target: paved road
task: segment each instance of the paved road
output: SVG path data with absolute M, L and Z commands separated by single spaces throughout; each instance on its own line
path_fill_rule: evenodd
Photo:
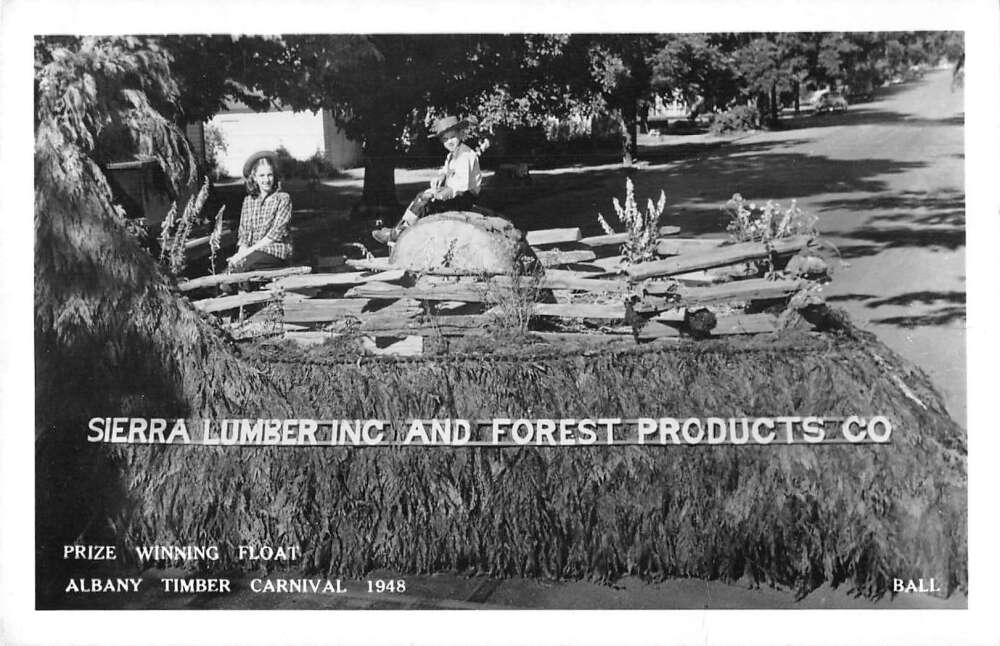
M 844 115 L 817 118 L 831 125 L 798 131 L 803 138 L 778 154 L 800 153 L 846 164 L 835 164 L 829 191 L 803 197 L 802 204 L 820 214 L 820 228 L 840 250 L 849 264 L 826 290 L 828 298 L 849 310 L 854 320 L 878 335 L 886 344 L 927 371 L 943 393 L 952 416 L 964 426 L 966 410 L 964 127 L 962 91 L 952 91 L 948 71 L 931 74 L 923 82 L 892 88 L 892 94 L 874 103 L 856 106 Z
M 878 335 L 889 346 L 927 371 L 944 396 L 951 415 L 964 426 L 966 410 L 965 297 L 964 113 L 962 89 L 952 92 L 950 71 L 930 72 L 923 81 L 883 89 L 874 102 L 852 106 L 845 114 L 800 117 L 784 129 L 752 135 L 724 146 L 696 146 L 682 160 L 652 165 L 638 176 L 637 191 L 643 197 L 666 190 L 672 214 L 692 233 L 720 231 L 725 225 L 718 208 L 736 191 L 748 199 L 796 200 L 803 209 L 818 214 L 820 231 L 838 248 L 846 264 L 825 291 L 829 300 L 847 309 L 856 323 Z

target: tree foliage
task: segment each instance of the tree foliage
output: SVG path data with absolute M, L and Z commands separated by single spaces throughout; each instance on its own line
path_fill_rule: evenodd
M 915 65 L 936 63 L 942 56 L 956 62 L 961 54 L 961 34 L 950 32 L 783 32 L 779 33 L 682 34 L 666 36 L 663 46 L 652 55 L 653 89 L 661 94 L 681 97 L 698 112 L 725 109 L 735 103 L 752 103 L 775 119 L 781 106 L 791 101 L 797 104 L 800 88 L 807 84 L 851 87 L 868 91 Z
M 797 100 L 804 83 L 870 89 L 915 64 L 935 61 L 944 54 L 955 60 L 961 55 L 961 35 L 948 32 L 850 32 L 842 33 L 590 34 L 358 34 L 261 36 L 185 35 L 142 39 L 159 52 L 177 86 L 170 102 L 150 104 L 161 114 L 177 123 L 207 119 L 234 100 L 261 111 L 277 104 L 299 110 L 329 110 L 341 129 L 364 145 L 366 170 L 363 200 L 369 207 L 398 209 L 392 172 L 401 147 L 423 138 L 430 120 L 447 112 L 477 116 L 483 127 L 537 125 L 547 117 L 605 110 L 620 116 L 626 126 L 625 157 L 637 154 L 637 126 L 644 108 L 658 95 L 683 98 L 696 112 L 726 109 L 738 103 L 751 103 L 774 120 L 781 105 Z
M 431 119 L 448 112 L 470 115 L 483 113 L 487 125 L 518 120 L 518 115 L 550 113 L 568 105 L 574 86 L 563 68 L 546 64 L 560 53 L 566 41 L 558 36 L 475 34 L 441 36 L 429 34 L 397 35 L 377 35 L 359 36 L 284 36 L 287 77 L 273 90 L 286 104 L 298 109 L 328 109 L 347 134 L 363 142 L 366 155 L 364 201 L 369 207 L 393 207 L 396 203 L 392 173 L 400 139 L 407 132 L 422 138 Z

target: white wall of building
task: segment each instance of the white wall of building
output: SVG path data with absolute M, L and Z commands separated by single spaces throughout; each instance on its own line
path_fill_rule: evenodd
M 325 156 L 338 168 L 354 167 L 360 161 L 360 144 L 348 139 L 335 126 L 328 114 L 321 113 L 284 111 L 256 112 L 241 110 L 217 114 L 209 123 L 221 130 L 228 149 L 219 155 L 220 164 L 229 176 L 240 177 L 244 161 L 256 151 L 284 147 L 296 159 L 304 160 L 310 158 L 318 151 Z
M 347 138 L 346 134 L 338 127 L 329 111 L 322 111 L 325 134 L 325 149 L 327 159 L 338 169 L 357 167 L 361 162 L 362 147 L 360 143 Z

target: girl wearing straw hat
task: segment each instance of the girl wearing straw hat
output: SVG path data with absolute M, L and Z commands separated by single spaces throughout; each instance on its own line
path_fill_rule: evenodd
M 401 220 L 394 228 L 384 228 L 374 231 L 372 235 L 378 241 L 385 244 L 395 241 L 403 230 L 425 215 L 456 210 L 467 210 L 475 204 L 481 189 L 482 176 L 479 164 L 479 155 L 488 143 L 481 145 L 479 150 L 475 150 L 463 143 L 470 125 L 475 125 L 473 120 L 447 116 L 436 121 L 431 130 L 431 137 L 438 137 L 448 153 L 442 168 L 428 188 L 416 196 L 408 207 Z
M 286 266 L 293 250 L 288 228 L 292 212 L 292 203 L 289 194 L 280 190 L 277 156 L 273 151 L 260 151 L 250 156 L 243 169 L 247 192 L 242 205 L 238 238 L 238 252 L 228 259 L 230 269 L 246 270 Z

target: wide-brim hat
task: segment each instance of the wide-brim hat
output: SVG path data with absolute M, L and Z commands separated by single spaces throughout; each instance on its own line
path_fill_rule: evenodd
M 258 161 L 262 159 L 267 159 L 275 172 L 277 172 L 278 167 L 277 156 L 276 152 L 269 150 L 263 150 L 255 153 L 248 158 L 243 167 L 243 177 L 249 177 L 252 170 Z
M 447 132 L 453 130 L 464 130 L 476 122 L 470 118 L 460 119 L 452 114 L 435 121 L 431 128 L 429 138 L 438 137 Z

